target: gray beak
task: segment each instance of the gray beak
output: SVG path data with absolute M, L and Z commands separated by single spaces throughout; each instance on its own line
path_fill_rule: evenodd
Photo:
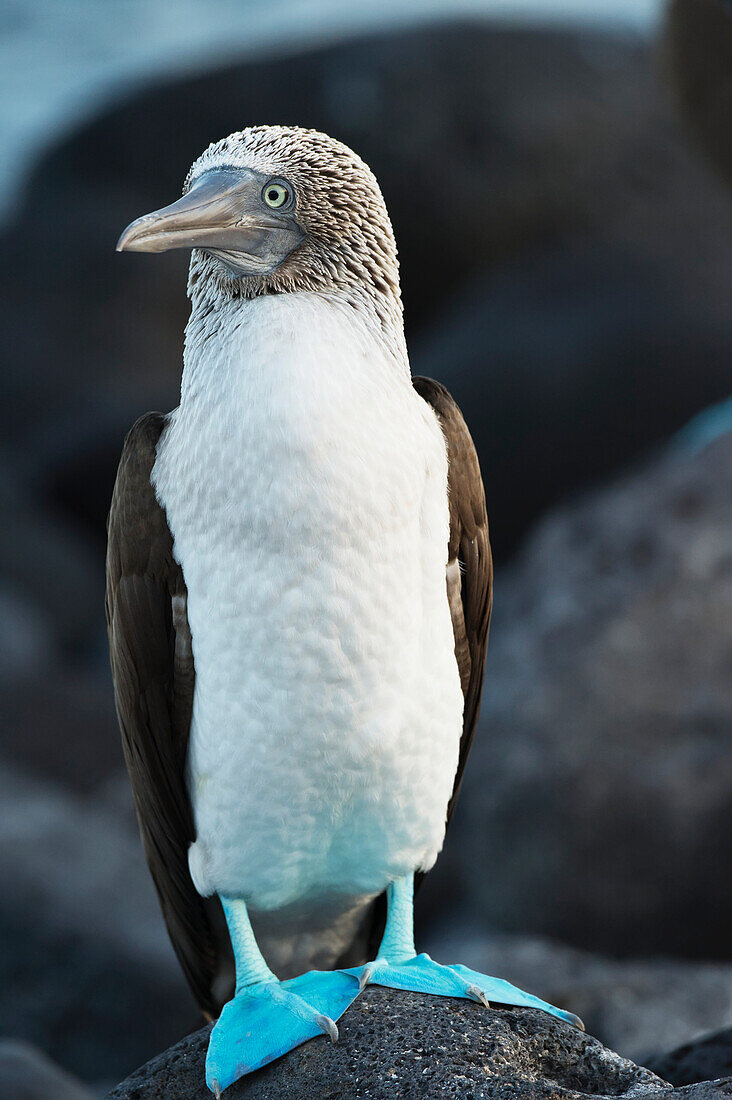
M 263 274 L 275 269 L 304 238 L 305 234 L 291 213 L 279 214 L 265 207 L 261 199 L 261 175 L 248 169 L 215 169 L 204 174 L 183 197 L 170 205 L 136 219 L 123 232 L 117 243 L 117 251 L 159 252 L 181 248 L 204 249 L 219 257 L 233 274 Z

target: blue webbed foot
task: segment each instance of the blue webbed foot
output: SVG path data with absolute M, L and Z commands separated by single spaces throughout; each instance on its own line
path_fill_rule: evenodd
M 574 1014 L 556 1007 L 514 986 L 504 979 L 489 977 L 460 964 L 444 965 L 435 962 L 426 954 L 420 954 L 399 962 L 390 962 L 382 957 L 362 967 L 354 968 L 346 972 L 359 979 L 359 989 L 371 984 L 435 995 L 459 997 L 474 1000 L 488 1007 L 492 1003 L 537 1008 L 569 1023 L 584 1029 L 582 1021 Z
M 415 992 L 472 999 L 488 1007 L 493 1003 L 540 1009 L 564 1021 L 584 1029 L 582 1022 L 578 1017 L 519 989 L 503 979 L 489 977 L 459 964 L 444 966 L 435 962 L 426 954 L 416 955 L 413 931 L 413 875 L 409 874 L 393 881 L 387 888 L 387 920 L 377 959 L 363 967 L 352 968 L 343 972 L 358 980 L 360 990 L 369 983 Z
M 211 1033 L 206 1060 L 206 1083 L 217 1098 L 224 1089 L 243 1076 L 275 1060 L 302 1043 L 321 1034 L 326 1034 L 335 1042 L 339 1036 L 335 1022 L 359 994 L 352 979 L 340 972 L 312 971 L 283 983 L 276 980 L 262 981 L 242 989 L 225 1006 Z

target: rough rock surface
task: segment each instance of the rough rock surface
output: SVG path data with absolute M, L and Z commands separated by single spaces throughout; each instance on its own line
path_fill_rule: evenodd
M 653 1071 L 675 1085 L 686 1085 L 716 1078 L 732 1077 L 732 1027 L 715 1032 L 696 1041 L 687 1043 L 664 1055 L 650 1060 L 648 1064 Z
M 474 909 L 476 923 L 507 930 L 538 933 L 608 954 L 729 957 L 732 916 L 732 830 L 732 678 L 730 674 L 730 623 L 732 619 L 732 432 L 696 452 L 679 442 L 650 465 L 580 502 L 555 512 L 536 530 L 513 569 L 498 574 L 482 714 L 459 804 L 441 860 L 424 889 L 463 900 Z
M 732 964 L 694 962 L 668 958 L 618 960 L 579 950 L 538 937 L 493 933 L 480 928 L 472 928 L 448 919 L 420 939 L 420 946 L 437 959 L 457 959 L 479 971 L 500 976 L 554 1004 L 564 1005 L 582 1018 L 589 1032 L 617 1052 L 653 1069 L 676 1084 L 688 1083 L 658 1071 L 656 1060 L 671 1049 L 726 1025 L 732 1025 Z M 715 1073 L 710 1070 L 692 1080 L 732 1075 L 732 1067 Z
M 334 1045 L 319 1039 L 310 1041 L 272 1065 L 232 1086 L 225 1094 L 227 1100 L 265 1100 L 275 1096 L 284 1100 L 359 1097 L 381 1100 L 397 1096 L 426 1098 L 509 1097 L 513 1100 L 594 1097 L 654 1097 L 671 1088 L 653 1074 L 603 1047 L 597 1040 L 538 1011 L 518 1009 L 483 1010 L 471 1002 L 371 988 L 354 1003 L 339 1023 L 340 1041 Z M 211 1100 L 204 1081 L 203 1067 L 209 1029 L 204 1027 L 140 1069 L 109 1094 L 109 1100 Z

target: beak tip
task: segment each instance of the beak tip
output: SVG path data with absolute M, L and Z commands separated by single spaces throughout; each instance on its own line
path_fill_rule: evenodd
M 115 252 L 146 251 L 156 251 L 146 247 L 151 235 L 150 230 L 155 215 L 145 215 L 127 225 L 119 237 L 115 246 Z

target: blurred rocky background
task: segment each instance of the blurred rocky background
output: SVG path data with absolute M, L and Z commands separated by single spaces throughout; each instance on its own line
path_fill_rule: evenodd
M 0 45 L 2 401 L 0 405 L 0 774 L 1 798 L 0 1002 L 7 1043 L 0 1050 L 0 1082 L 39 1080 L 37 1095 L 82 1096 L 71 1072 L 97 1094 L 200 1023 L 167 941 L 139 846 L 114 718 L 103 614 L 104 521 L 124 432 L 141 412 L 176 404 L 185 314 L 186 255 L 117 256 L 113 243 L 131 218 L 173 200 L 200 149 L 229 131 L 261 121 L 316 125 L 353 145 L 381 180 L 398 236 L 412 368 L 447 383 L 464 409 L 481 454 L 497 564 L 495 611 L 480 732 L 444 855 L 424 888 L 419 916 L 425 949 L 500 974 L 576 1011 L 603 1042 L 636 1060 L 658 1059 L 672 1048 L 732 1023 L 732 405 L 723 404 L 732 389 L 732 10 L 729 0 L 605 3 L 590 0 L 448 3 L 278 4 L 69 0 L 1 0 Z

